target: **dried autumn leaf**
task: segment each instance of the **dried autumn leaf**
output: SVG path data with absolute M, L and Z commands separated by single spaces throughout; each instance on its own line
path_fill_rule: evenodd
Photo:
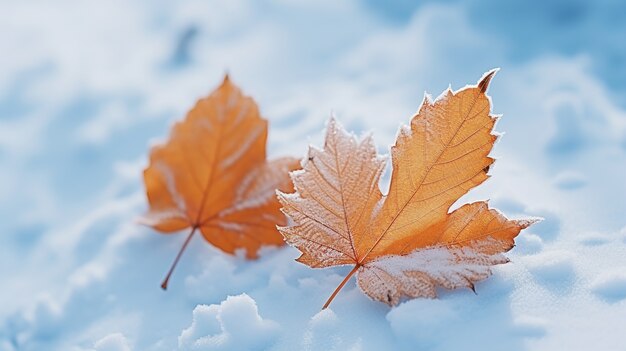
M 264 244 L 280 245 L 284 243 L 276 228 L 276 224 L 287 224 L 275 195 L 276 188 L 286 192 L 293 190 L 288 174 L 292 170 L 299 168 L 299 160 L 291 158 L 282 158 L 266 162 L 267 121 L 261 118 L 257 105 L 250 97 L 244 96 L 226 75 L 222 85 L 206 98 L 199 100 L 183 120 L 173 125 L 169 141 L 151 150 L 149 166 L 144 170 L 144 180 L 150 208 L 148 213 L 142 218 L 142 222 L 163 233 L 173 233 L 187 228 L 191 230 L 162 285 L 166 290 L 169 278 L 179 259 L 193 235 L 199 231 L 207 241 L 225 252 L 232 254 L 239 249 L 245 250 L 247 258 L 256 258 L 258 249 Z
M 296 192 L 292 194 L 278 193 L 284 212 L 294 220 L 292 225 L 279 228 L 288 243 L 303 252 L 297 261 L 314 268 L 342 265 L 355 266 L 324 304 L 325 309 L 353 274 L 357 273 L 357 282 L 362 291 L 373 299 L 395 306 L 402 297 L 436 297 L 436 286 L 452 289 L 462 287 L 474 288 L 474 282 L 487 278 L 491 273 L 490 266 L 509 262 L 503 253 L 511 249 L 518 232 L 532 224 L 534 220 L 509 220 L 484 202 L 469 203 L 449 213 L 450 206 L 463 195 L 486 180 L 488 171 L 494 160 L 488 156 L 497 137 L 492 132 L 496 118 L 490 115 L 490 101 L 485 92 L 495 71 L 491 71 L 482 78 L 478 85 L 447 93 L 436 101 L 425 99 L 419 111 L 411 120 L 410 126 L 403 126 L 391 151 L 393 169 L 389 193 L 383 196 L 379 188 L 379 180 L 386 161 L 377 154 L 371 135 L 360 141 L 337 125 L 333 118 L 329 122 L 323 151 L 312 146 L 303 169 L 291 173 Z

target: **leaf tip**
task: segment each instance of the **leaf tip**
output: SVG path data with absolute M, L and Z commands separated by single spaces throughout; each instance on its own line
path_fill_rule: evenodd
M 492 79 L 499 70 L 499 68 L 495 68 L 487 72 L 481 79 L 478 84 L 478 88 L 479 88 L 481 93 L 485 93 L 487 90 L 490 83 Z
M 332 111 L 330 115 L 330 116 L 327 122 L 326 123 L 326 129 L 328 129 L 335 126 L 337 122 L 336 117 L 336 116 Z
M 334 114 L 331 114 L 331 116 L 327 122 L 326 125 L 326 132 L 324 144 L 324 148 L 326 148 L 329 141 L 330 140 L 334 138 L 338 133 L 345 134 L 345 132 L 342 126 L 337 120 Z
M 427 105 L 429 105 L 433 103 L 433 100 L 432 95 L 425 91 L 424 93 L 423 100 L 419 108 L 418 107 L 418 111 L 422 109 L 421 108 Z
M 546 219 L 542 217 L 528 217 L 530 218 L 520 219 L 522 220 L 517 220 L 518 225 L 522 228 L 520 229 L 525 229 L 531 226 L 532 225 L 542 221 Z

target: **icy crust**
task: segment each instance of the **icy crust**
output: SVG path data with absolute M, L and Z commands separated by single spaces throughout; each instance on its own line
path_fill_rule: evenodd
M 373 299 L 392 305 L 397 305 L 403 297 L 415 298 L 420 297 L 435 298 L 437 294 L 436 288 L 440 286 L 449 289 L 464 287 L 474 290 L 474 282 L 488 278 L 492 273 L 490 267 L 494 265 L 510 262 L 503 254 L 487 254 L 488 250 L 501 243 L 493 239 L 489 239 L 475 242 L 468 246 L 462 247 L 450 247 L 439 245 L 418 249 L 407 255 L 390 255 L 381 257 L 362 266 L 358 272 L 357 282 L 360 289 Z

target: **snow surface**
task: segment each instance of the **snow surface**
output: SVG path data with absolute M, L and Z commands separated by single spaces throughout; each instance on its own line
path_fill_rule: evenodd
M 626 164 L 626 50 L 618 45 L 626 32 L 624 3 L 569 1 L 531 2 L 435 2 L 315 1 L 107 1 L 0 1 L 0 276 L 0 350 L 164 350 L 187 349 L 354 350 L 623 350 L 623 328 L 626 323 Z M 416 111 L 426 89 L 435 96 L 451 85 L 455 89 L 474 82 L 494 66 L 502 68 L 490 86 L 495 113 L 504 114 L 496 129 L 506 133 L 493 150 L 497 160 L 490 180 L 462 200 L 491 199 L 491 205 L 511 216 L 540 216 L 547 219 L 522 233 L 510 255 L 512 263 L 494 269 L 494 276 L 476 286 L 477 295 L 468 290 L 442 291 L 440 300 L 415 299 L 393 308 L 367 299 L 351 280 L 327 311 L 318 310 L 351 267 L 312 270 L 293 261 L 299 254 L 292 248 L 267 248 L 257 262 L 224 255 L 194 237 L 165 293 L 158 287 L 185 235 L 159 235 L 135 222 L 147 207 L 141 179 L 149 145 L 166 136 L 169 126 L 221 81 L 225 72 L 260 104 L 263 115 L 270 119 L 269 155 L 305 155 L 307 143 L 321 144 L 324 125 L 332 111 L 348 130 L 373 132 L 379 151 L 386 154 L 400 126 Z

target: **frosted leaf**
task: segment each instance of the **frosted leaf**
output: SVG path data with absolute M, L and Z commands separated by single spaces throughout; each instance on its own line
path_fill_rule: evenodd
M 433 298 L 437 296 L 436 287 L 441 286 L 448 289 L 463 287 L 474 289 L 474 282 L 485 279 L 491 275 L 491 265 L 507 263 L 508 259 L 503 254 L 491 254 L 485 253 L 486 249 L 498 244 L 495 240 L 490 239 L 468 246 L 452 248 L 438 245 L 416 250 L 410 254 L 402 256 L 394 255 L 384 256 L 366 264 L 359 269 L 358 276 L 358 286 L 373 299 L 392 305 L 396 305 L 402 297 L 422 297 Z
M 326 141 L 323 150 L 311 147 L 302 169 L 291 174 L 295 189 L 298 195 L 279 194 L 279 199 L 283 205 L 283 211 L 293 219 L 296 225 L 279 228 L 288 243 L 301 249 L 302 255 L 298 261 L 308 264 L 314 262 L 316 267 L 322 267 L 339 263 L 352 263 L 359 258 L 354 246 L 358 245 L 359 235 L 368 231 L 371 215 L 377 203 L 383 197 L 377 185 L 386 161 L 377 155 L 372 139 L 367 137 L 360 141 L 353 135 L 347 134 L 332 118 L 327 126 Z
M 402 297 L 435 297 L 437 285 L 452 289 L 463 286 L 473 287 L 473 282 L 486 278 L 490 273 L 489 266 L 507 261 L 501 254 L 513 248 L 515 236 L 536 220 L 510 220 L 484 202 L 466 204 L 450 213 L 450 208 L 463 195 L 486 180 L 493 160 L 489 155 L 498 134 L 493 133 L 496 117 L 490 114 L 490 99 L 484 94 L 495 71 L 490 71 L 474 86 L 455 92 L 449 91 L 433 102 L 427 97 L 409 125 L 401 127 L 392 150 L 392 176 L 388 194 L 383 197 L 379 189 L 379 180 L 385 162 L 376 152 L 372 138 L 368 136 L 360 141 L 337 125 L 334 119 L 330 120 L 323 149 L 310 148 L 303 170 L 291 174 L 296 192 L 290 195 L 278 193 L 284 211 L 295 224 L 280 229 L 287 242 L 303 252 L 298 261 L 315 268 L 339 265 L 353 265 L 352 269 L 324 305 L 325 309 L 353 274 L 359 272 L 359 284 L 364 292 L 374 299 L 394 304 Z

